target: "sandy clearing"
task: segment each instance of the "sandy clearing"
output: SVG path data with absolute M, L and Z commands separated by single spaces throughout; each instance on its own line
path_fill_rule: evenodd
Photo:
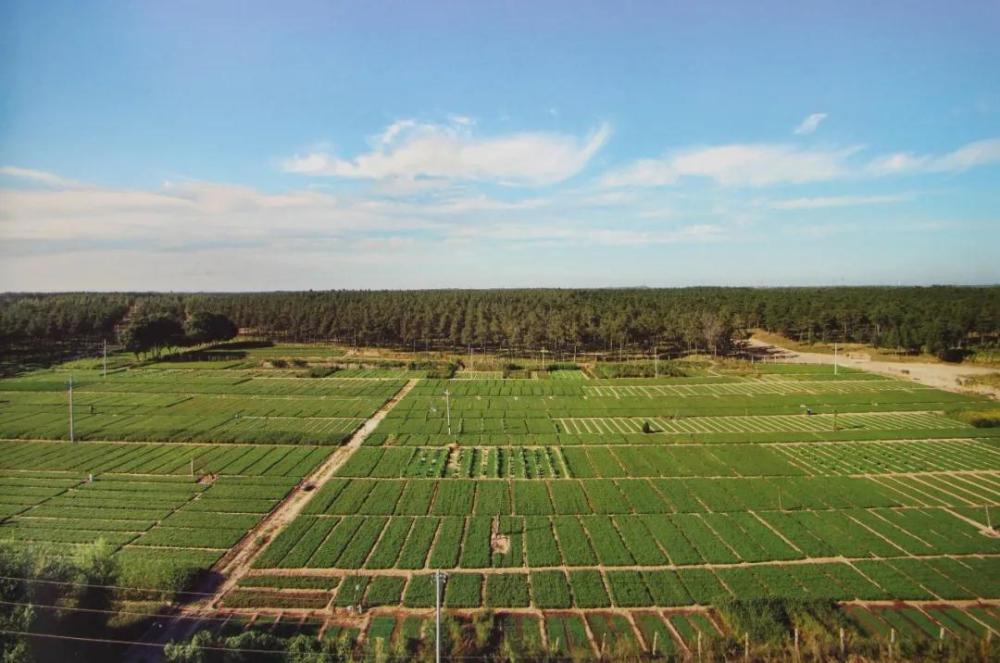
M 993 368 L 942 363 L 900 362 L 878 361 L 853 356 L 849 357 L 842 355 L 837 359 L 839 365 L 886 375 L 899 379 L 907 379 L 932 387 L 949 391 L 963 393 L 973 392 L 1000 399 L 1000 390 L 985 386 L 963 387 L 960 382 L 965 378 L 996 373 L 997 369 Z M 767 355 L 788 363 L 817 364 L 833 364 L 834 359 L 833 355 L 795 351 L 751 338 L 748 342 L 750 346 Z

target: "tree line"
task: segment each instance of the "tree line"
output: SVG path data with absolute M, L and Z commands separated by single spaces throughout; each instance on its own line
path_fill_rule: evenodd
M 220 315 L 232 321 L 244 333 L 291 341 L 327 340 L 364 345 L 392 345 L 420 350 L 426 348 L 543 348 L 555 352 L 625 349 L 725 352 L 741 334 L 756 327 L 804 342 L 861 342 L 884 348 L 941 353 L 968 346 L 996 346 L 1000 329 L 1000 286 L 874 287 L 796 288 L 564 289 L 383 291 L 332 291 L 186 294 L 120 293 L 7 294 L 0 296 L 0 343 L 59 341 L 75 338 L 111 338 L 138 317 L 167 317 L 182 325 L 197 313 Z

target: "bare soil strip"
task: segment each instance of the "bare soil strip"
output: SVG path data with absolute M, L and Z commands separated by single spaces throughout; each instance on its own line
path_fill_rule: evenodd
M 163 642 L 182 639 L 190 635 L 198 626 L 197 620 L 192 618 L 215 607 L 223 596 L 238 584 L 239 579 L 247 574 L 256 558 L 279 533 L 298 516 L 324 483 L 328 481 L 381 422 L 392 408 L 416 386 L 418 379 L 411 379 L 351 436 L 347 444 L 337 448 L 311 473 L 304 478 L 284 499 L 213 566 L 209 582 L 216 581 L 215 587 L 198 588 L 211 596 L 184 606 L 176 613 L 170 616 L 171 623 L 154 635 L 150 633 L 146 641 Z M 126 660 L 146 660 L 150 651 L 138 651 L 126 653 Z M 221 583 L 216 582 L 220 576 L 224 578 Z
M 364 441 L 392 409 L 417 383 L 418 379 L 412 379 L 354 433 L 348 443 L 340 447 L 286 496 L 279 505 L 222 558 L 212 569 L 227 579 L 218 586 L 215 595 L 209 602 L 212 606 L 245 575 L 268 542 L 274 538 L 299 515 L 312 498 Z M 309 491 L 306 486 L 313 486 Z

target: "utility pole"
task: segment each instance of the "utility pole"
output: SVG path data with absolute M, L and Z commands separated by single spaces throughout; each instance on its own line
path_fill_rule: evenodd
M 446 400 L 446 411 L 447 429 L 449 437 L 452 433 L 450 419 L 450 392 L 447 388 L 444 393 Z
M 441 607 L 441 589 L 447 579 L 447 574 L 440 571 L 435 571 L 434 577 L 436 600 L 436 663 L 440 663 L 441 659 L 441 621 L 440 617 Z
M 658 376 L 658 348 L 654 346 L 654 378 Z
M 834 344 L 834 374 L 838 376 L 838 347 L 836 341 Z
M 69 377 L 68 392 L 69 416 L 69 432 L 70 442 L 74 442 L 74 423 L 73 400 L 73 385 L 72 376 Z
M 103 342 L 103 372 L 102 377 L 106 377 L 107 373 L 107 341 L 106 338 Z

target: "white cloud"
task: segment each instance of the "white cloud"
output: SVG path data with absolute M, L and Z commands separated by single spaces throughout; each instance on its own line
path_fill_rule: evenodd
M 828 117 L 828 113 L 812 113 L 805 118 L 797 125 L 793 131 L 797 135 L 806 135 L 814 133 L 822 122 Z
M 945 171 L 959 171 L 1000 162 L 1000 139 L 993 138 L 970 143 L 933 161 L 931 165 L 932 170 Z
M 0 189 L 0 236 L 4 241 L 61 242 L 145 242 L 158 246 L 181 239 L 188 242 L 276 240 L 286 236 L 317 234 L 329 235 L 343 231 L 418 229 L 429 225 L 427 218 L 415 214 L 405 218 L 393 216 L 391 206 L 373 206 L 369 200 L 357 199 L 348 200 L 310 190 L 274 194 L 264 193 L 248 187 L 188 181 L 177 183 L 168 182 L 156 190 L 118 189 L 93 186 L 70 189 Z
M 635 246 L 665 244 L 714 242 L 727 239 L 725 227 L 712 224 L 693 224 L 672 229 L 652 230 L 588 227 L 581 227 L 577 224 L 564 222 L 536 224 L 500 223 L 481 226 L 466 226 L 455 228 L 450 237 L 455 240 L 479 240 L 529 242 L 557 242 L 561 244 L 578 244 L 604 246 Z
M 762 206 L 772 209 L 789 210 L 813 209 L 898 203 L 910 200 L 913 196 L 902 194 L 894 194 L 890 195 L 850 196 L 836 196 L 804 197 L 788 199 L 763 201 Z
M 642 187 L 672 185 L 682 177 L 704 177 L 726 186 L 762 186 L 783 183 L 800 183 L 827 180 L 842 176 L 847 172 L 846 159 L 859 148 L 834 149 L 816 148 L 810 149 L 784 144 L 734 144 L 694 149 L 675 153 L 660 159 L 640 160 L 621 170 L 607 174 L 601 180 L 602 185 L 610 187 L 637 186 Z
M 410 199 L 356 193 L 335 195 L 310 189 L 268 194 L 249 187 L 198 181 L 175 181 L 150 190 L 113 188 L 88 185 L 64 189 L 0 188 L 0 234 L 8 257 L 29 249 L 32 254 L 58 255 L 70 252 L 145 251 L 154 256 L 167 252 L 201 255 L 217 250 L 250 254 L 273 251 L 341 253 L 352 247 L 366 255 L 388 250 L 406 250 L 437 242 L 476 242 L 491 246 L 500 241 L 546 247 L 556 244 L 630 246 L 726 240 L 723 227 L 699 220 L 680 225 L 648 221 L 645 207 L 629 192 L 606 191 L 591 198 L 576 194 L 500 199 L 475 191 L 429 195 L 422 193 Z
M 1000 139 L 992 138 L 969 143 L 951 152 L 939 156 L 929 155 L 919 155 L 908 152 L 901 152 L 888 155 L 873 160 L 867 168 L 870 173 L 878 175 L 904 174 L 926 172 L 959 172 L 976 167 L 1000 163 Z
M 351 158 L 342 158 L 324 151 L 316 151 L 285 160 L 281 167 L 287 172 L 305 175 L 377 180 L 426 178 L 461 181 L 484 181 L 528 185 L 544 185 L 562 181 L 578 173 L 607 141 L 611 132 L 610 125 L 602 124 L 583 138 L 563 134 L 540 132 L 523 132 L 491 137 L 479 137 L 472 134 L 469 118 L 454 118 L 449 125 L 420 123 L 413 120 L 401 120 L 390 125 L 379 135 L 376 146 L 370 151 Z
M 911 153 L 904 153 L 900 152 L 875 158 L 867 165 L 867 170 L 870 174 L 877 175 L 887 175 L 892 174 L 916 172 L 923 169 L 926 165 L 927 161 L 927 157 L 918 156 Z
M 60 187 L 65 188 L 79 186 L 78 182 L 48 172 L 18 167 L 12 166 L 2 166 L 0 169 L 0 175 L 11 177 L 50 187 Z
M 844 148 L 806 147 L 790 144 L 735 144 L 695 148 L 672 152 L 661 158 L 636 160 L 623 168 L 605 174 L 598 182 L 605 187 L 659 187 L 677 184 L 681 178 L 690 177 L 706 178 L 724 186 L 762 186 L 826 181 L 844 178 L 867 178 L 900 174 L 961 172 L 969 169 L 1000 163 L 1000 138 L 991 138 L 967 144 L 943 155 L 921 155 L 908 152 L 900 152 L 874 157 L 865 162 L 853 157 L 862 149 L 857 146 Z

